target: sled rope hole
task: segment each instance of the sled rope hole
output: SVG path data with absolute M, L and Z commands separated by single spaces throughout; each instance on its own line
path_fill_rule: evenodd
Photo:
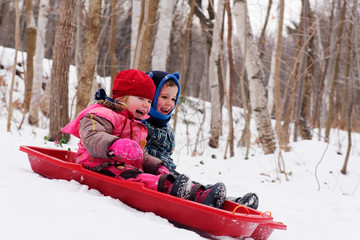
M 272 213 L 269 211 L 265 211 L 267 212 L 262 212 L 260 215 L 262 216 L 266 214 L 270 216 L 271 218 Z
M 240 206 L 235 207 L 233 211 L 232 210 L 232 214 L 234 214 L 238 208 L 244 208 L 247 212 L 247 214 L 250 214 L 249 209 L 246 207 L 242 205 L 238 205 Z

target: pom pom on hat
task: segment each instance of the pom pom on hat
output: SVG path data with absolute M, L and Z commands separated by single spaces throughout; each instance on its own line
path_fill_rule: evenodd
M 116 76 L 114 80 L 112 91 L 112 95 L 114 99 L 124 96 L 128 95 L 146 98 L 146 99 L 153 100 L 155 94 L 156 88 L 152 79 L 148 75 L 141 71 L 134 69 L 124 70 L 119 72 Z
M 151 76 L 150 76 L 154 82 L 154 83 L 156 87 L 157 89 L 162 79 L 168 75 L 170 75 L 170 73 L 169 72 L 161 71 L 154 71 L 150 72 Z

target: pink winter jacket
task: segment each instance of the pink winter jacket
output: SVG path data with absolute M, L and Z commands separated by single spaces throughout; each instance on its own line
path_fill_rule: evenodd
M 124 110 L 120 112 L 116 112 L 100 104 L 93 104 L 84 109 L 75 120 L 72 121 L 63 128 L 62 132 L 68 133 L 80 138 L 78 145 L 77 158 L 77 162 L 92 170 L 99 171 L 107 167 L 111 163 L 115 162 L 108 157 L 109 146 L 115 141 L 120 138 L 126 138 L 134 140 L 143 148 L 146 146 L 147 129 L 143 123 L 130 117 L 128 111 Z M 161 162 L 162 161 L 144 153 L 144 162 L 139 162 L 134 166 L 140 170 L 144 169 L 144 170 L 149 172 L 156 171 Z

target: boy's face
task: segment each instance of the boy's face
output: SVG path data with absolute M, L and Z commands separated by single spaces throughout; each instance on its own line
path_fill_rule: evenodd
M 140 97 L 134 96 L 129 96 L 125 103 L 126 103 L 128 111 L 132 114 L 135 119 L 137 119 L 141 120 L 147 115 L 150 110 L 151 105 L 152 101 L 148 99 Z
M 157 103 L 157 108 L 156 110 L 160 113 L 166 115 L 168 115 L 171 111 L 174 108 L 178 90 L 178 87 L 176 86 L 163 86 L 160 92 Z

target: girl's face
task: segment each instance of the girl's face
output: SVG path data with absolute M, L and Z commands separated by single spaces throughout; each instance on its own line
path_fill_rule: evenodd
M 148 99 L 142 97 L 132 96 L 128 96 L 128 97 L 125 102 L 127 106 L 128 111 L 132 114 L 135 119 L 137 119 L 141 120 L 147 115 L 150 110 L 151 105 L 152 101 Z
M 156 110 L 160 113 L 166 115 L 168 115 L 171 111 L 174 108 L 178 90 L 178 88 L 175 84 L 174 86 L 163 86 L 160 92 L 157 103 L 157 108 Z

